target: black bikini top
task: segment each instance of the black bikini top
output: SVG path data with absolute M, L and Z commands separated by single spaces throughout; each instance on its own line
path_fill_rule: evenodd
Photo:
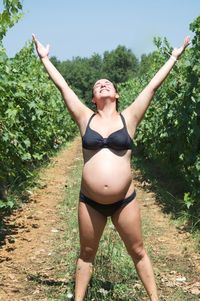
M 107 138 L 103 138 L 99 133 L 89 127 L 89 125 L 92 119 L 96 114 L 94 113 L 90 118 L 88 122 L 84 136 L 82 138 L 82 144 L 83 148 L 93 150 L 97 150 L 103 148 L 110 148 L 116 150 L 121 150 L 132 149 L 133 142 L 127 130 L 125 120 L 122 114 L 120 112 L 120 116 L 122 120 L 124 127 L 110 134 Z

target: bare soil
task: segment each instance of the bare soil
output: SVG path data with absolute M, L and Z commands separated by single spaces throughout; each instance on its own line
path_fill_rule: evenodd
M 60 285 L 65 284 L 66 279 L 54 279 L 51 256 L 56 246 L 59 242 L 56 238 L 56 233 L 58 232 L 64 235 L 59 207 L 60 202 L 62 202 L 70 173 L 69 172 L 75 160 L 80 160 L 81 155 L 81 146 L 80 139 L 76 138 L 70 146 L 60 151 L 58 155 L 52 159 L 51 164 L 40 171 L 40 187 L 32 190 L 28 202 L 22 205 L 20 209 L 14 211 L 12 215 L 4 218 L 4 226 L 0 230 L 0 301 L 21 301 L 38 300 L 43 301 L 48 300 L 45 290 L 40 289 L 46 284 Z M 175 223 L 171 221 L 169 215 L 164 214 L 156 199 L 156 195 L 150 190 L 147 183 L 141 182 L 140 178 L 139 171 L 133 171 L 138 197 L 141 203 L 142 216 L 145 240 L 147 247 L 150 251 L 150 255 L 154 263 L 154 268 L 160 292 L 165 291 L 165 295 L 169 292 L 178 288 L 195 297 L 188 300 L 197 300 L 200 295 L 200 255 L 195 247 L 194 241 L 190 234 L 180 227 L 176 227 Z M 43 273 L 43 279 L 39 282 L 33 282 L 33 275 L 38 273 Z M 48 278 L 44 277 L 48 274 Z

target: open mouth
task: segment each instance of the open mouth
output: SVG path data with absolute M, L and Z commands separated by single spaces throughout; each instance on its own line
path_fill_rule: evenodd
M 109 89 L 104 88 L 100 90 L 100 93 L 105 91 L 109 91 Z

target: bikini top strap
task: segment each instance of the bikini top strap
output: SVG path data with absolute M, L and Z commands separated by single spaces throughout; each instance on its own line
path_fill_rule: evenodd
M 92 119 L 96 114 L 97 113 L 93 113 L 90 117 L 88 121 L 86 129 L 88 128 L 90 123 Z
M 124 126 L 127 130 L 126 122 L 124 117 L 121 113 L 120 111 L 120 115 Z
M 97 113 L 93 113 L 90 117 L 88 121 L 88 123 L 86 129 L 88 128 L 91 121 L 96 114 Z M 124 126 L 127 130 L 126 122 L 124 117 L 120 112 L 120 116 L 122 120 Z

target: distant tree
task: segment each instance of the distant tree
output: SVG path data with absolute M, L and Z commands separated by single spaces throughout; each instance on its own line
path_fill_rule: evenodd
M 128 80 L 132 78 L 136 75 L 138 67 L 138 61 L 136 57 L 130 49 L 128 49 L 124 46 L 119 45 L 116 49 L 111 51 L 112 52 L 106 51 L 104 52 L 103 61 L 103 75 L 107 78 L 116 83 L 126 82 Z
M 92 105 L 91 101 L 92 97 L 92 88 L 94 84 L 98 79 L 102 78 L 102 66 L 103 62 L 102 57 L 98 54 L 93 54 L 88 60 L 88 74 L 87 89 L 85 92 L 85 99 L 88 106 L 91 107 Z
M 143 54 L 142 53 L 141 58 L 138 68 L 138 76 L 141 76 L 145 74 L 150 70 L 154 60 L 154 55 L 155 57 L 154 51 L 153 53 L 147 54 Z
M 75 57 L 71 60 L 68 60 L 60 62 L 56 57 L 52 57 L 51 60 L 52 62 L 61 73 L 65 79 L 79 97 L 84 100 L 87 105 L 92 108 L 93 106 L 91 101 L 92 97 L 92 88 L 96 80 L 103 78 L 107 78 L 116 83 L 124 82 L 136 75 L 138 68 L 138 63 L 137 59 L 130 49 L 126 49 L 126 47 L 122 46 L 118 46 L 116 49 L 110 52 L 106 51 L 104 54 L 103 59 L 99 54 L 95 53 L 89 58 Z
M 98 54 L 93 54 L 90 58 L 86 58 L 76 57 L 71 60 L 67 60 L 60 63 L 54 59 L 56 66 L 70 86 L 72 87 L 80 98 L 85 100 L 89 106 L 91 105 L 92 87 L 95 81 L 99 78 L 101 78 L 102 70 L 102 57 Z
M 60 63 L 60 59 L 59 61 L 56 56 L 52 56 L 51 58 L 50 56 L 50 59 L 53 64 L 56 68 L 59 68 L 61 61 Z

